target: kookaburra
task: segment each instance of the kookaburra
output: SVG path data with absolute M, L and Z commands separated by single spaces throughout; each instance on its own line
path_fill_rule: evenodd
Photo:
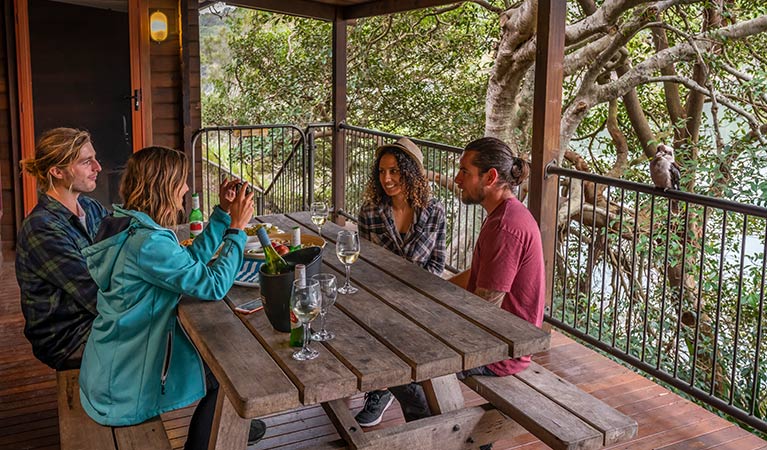
M 652 180 L 656 187 L 664 189 L 679 189 L 680 175 L 680 167 L 675 161 L 673 148 L 660 143 L 657 147 L 656 154 L 650 163 L 650 172 Z

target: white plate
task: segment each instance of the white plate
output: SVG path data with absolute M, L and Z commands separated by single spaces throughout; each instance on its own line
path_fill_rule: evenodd
M 263 261 L 245 258 L 242 267 L 235 278 L 234 284 L 239 286 L 250 287 L 259 287 L 259 274 L 258 270 Z

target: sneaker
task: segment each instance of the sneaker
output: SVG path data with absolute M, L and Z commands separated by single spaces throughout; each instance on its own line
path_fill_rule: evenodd
M 257 419 L 253 419 L 250 423 L 249 435 L 248 436 L 248 445 L 252 445 L 259 441 L 266 433 L 266 426 L 264 422 Z
M 394 400 L 394 396 L 387 390 L 378 390 L 365 394 L 365 402 L 364 406 L 355 417 L 360 426 L 365 427 L 371 427 L 380 423 L 382 419 L 383 413 L 387 410 Z

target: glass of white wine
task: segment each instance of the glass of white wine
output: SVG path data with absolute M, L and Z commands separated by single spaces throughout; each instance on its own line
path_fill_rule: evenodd
M 309 344 L 311 340 L 311 332 L 308 324 L 315 319 L 320 313 L 322 302 L 322 296 L 319 282 L 315 280 L 296 280 L 293 284 L 293 288 L 290 301 L 290 306 L 292 311 L 303 327 L 303 343 L 302 348 L 292 354 L 293 359 L 300 360 L 310 360 L 315 358 L 319 355 L 318 351 L 309 348 Z
M 320 236 L 322 227 L 326 221 L 329 211 L 328 207 L 326 203 L 321 201 L 319 202 L 313 202 L 311 205 L 311 219 L 314 224 L 318 227 L 318 232 Z
M 346 275 L 345 282 L 343 286 L 337 289 L 340 294 L 354 294 L 358 289 L 350 284 L 350 266 L 358 259 L 360 251 L 360 245 L 358 233 L 355 231 L 343 230 L 338 232 L 336 246 L 336 251 L 338 259 L 345 265 Z

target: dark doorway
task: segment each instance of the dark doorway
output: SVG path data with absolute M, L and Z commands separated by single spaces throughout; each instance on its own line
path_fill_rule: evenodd
M 42 0 L 29 0 L 29 20 L 35 136 L 39 136 L 44 130 L 62 126 L 85 129 L 91 133 L 95 149 L 103 170 L 99 177 L 97 189 L 90 195 L 108 207 L 119 202 L 118 184 L 125 162 L 132 152 L 131 129 L 131 91 L 128 2 L 112 1 L 107 2 L 89 1 L 71 2 L 80 4 L 108 5 L 114 9 L 75 5 L 63 2 Z

